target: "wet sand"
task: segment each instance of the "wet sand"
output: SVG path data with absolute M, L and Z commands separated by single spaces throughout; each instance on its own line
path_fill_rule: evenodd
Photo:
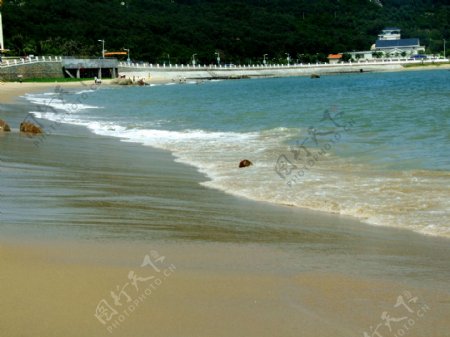
M 450 336 L 449 241 L 394 229 L 373 227 L 345 217 L 255 202 L 230 196 L 198 184 L 206 179 L 191 167 L 175 163 L 170 153 L 91 134 L 82 128 L 58 124 L 46 137 L 37 139 L 14 132 L 0 136 L 1 181 L 0 200 L 0 327 L 4 336 L 206 336 L 354 336 L 373 335 L 372 326 L 383 336 Z M 26 104 L 0 105 L 0 114 L 15 126 L 30 110 Z M 99 310 L 102 299 L 110 306 L 101 315 Z M 115 305 L 111 292 L 121 297 Z
M 393 331 L 408 331 L 408 336 L 448 336 L 449 326 L 448 319 L 450 296 L 446 290 L 408 284 L 407 280 L 391 280 L 382 275 L 371 277 L 317 269 L 299 268 L 291 260 L 302 258 L 280 248 L 256 245 L 222 244 L 215 243 L 121 242 L 109 243 L 61 242 L 26 242 L 1 244 L 0 249 L 1 284 L 0 291 L 2 295 L 0 325 L 5 336 L 137 336 L 296 336 L 359 336 L 384 322 L 382 316 L 385 311 L 394 319 L 408 318 L 398 322 L 391 322 Z M 103 325 L 95 315 L 103 299 L 116 311 Z M 149 267 L 140 267 L 146 256 L 156 252 L 165 257 L 164 264 L 155 263 L 160 273 Z M 141 278 L 155 277 L 147 281 L 139 281 L 137 290 L 131 285 L 128 276 L 132 271 Z M 110 292 L 119 293 L 123 289 L 120 306 L 115 306 Z M 384 336 L 396 336 L 383 325 L 378 330 Z M 395 306 L 400 297 L 408 306 Z M 25 316 L 28 323 L 22 324 Z

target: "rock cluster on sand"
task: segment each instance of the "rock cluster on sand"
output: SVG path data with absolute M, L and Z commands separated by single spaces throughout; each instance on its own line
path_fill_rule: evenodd
M 28 122 L 22 122 L 20 125 L 20 132 L 22 132 L 30 134 L 39 134 L 43 133 L 42 129 L 40 127 Z M 0 132 L 10 132 L 11 130 L 10 126 L 4 121 L 5 120 L 0 119 Z
M 111 81 L 112 84 L 123 85 L 135 85 L 142 86 L 147 85 L 147 84 L 144 79 L 133 80 L 130 78 L 120 77 L 122 78 L 118 78 Z
M 20 125 L 20 131 L 23 132 L 33 134 L 38 134 L 42 133 L 42 129 L 39 127 L 31 123 L 27 122 L 22 122 Z
M 0 132 L 10 132 L 11 130 L 9 126 L 5 121 L 0 119 Z

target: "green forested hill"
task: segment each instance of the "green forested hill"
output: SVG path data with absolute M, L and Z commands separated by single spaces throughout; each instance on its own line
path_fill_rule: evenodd
M 130 48 L 132 59 L 153 62 L 188 62 L 195 52 L 200 63 L 212 63 L 215 59 L 214 52 L 220 52 L 221 59 L 227 63 L 239 63 L 260 62 L 264 53 L 272 60 L 285 59 L 287 52 L 294 59 L 300 58 L 306 60 L 330 53 L 354 50 L 367 50 L 384 26 L 399 26 L 404 37 L 419 37 L 429 52 L 440 52 L 443 48 L 443 38 L 450 40 L 450 0 L 321 0 L 90 0 L 4 0 L 2 11 L 4 24 L 5 46 L 17 54 L 58 55 L 101 55 L 101 44 L 97 40 L 105 38 L 107 50 L 116 51 L 125 48 Z

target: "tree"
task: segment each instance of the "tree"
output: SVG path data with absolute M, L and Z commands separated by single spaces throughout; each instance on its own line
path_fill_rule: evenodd
M 372 55 L 373 57 L 378 59 L 382 57 L 383 55 L 383 53 L 381 52 L 373 52 Z
M 352 60 L 352 55 L 347 53 L 344 53 L 342 56 L 342 60 L 345 62 L 350 62 L 348 61 Z
M 383 8 L 370 1 L 359 0 L 327 0 L 317 1 L 295 0 L 128 0 L 35 0 L 31 1 L 5 0 L 2 7 L 6 48 L 13 49 L 16 54 L 33 53 L 69 55 L 99 55 L 98 39 L 104 39 L 108 50 L 120 50 L 124 47 L 133 49 L 133 58 L 153 62 L 165 60 L 163 53 L 170 54 L 173 62 L 187 62 L 193 53 L 197 53 L 202 62 L 214 62 L 213 50 L 222 50 L 227 62 L 254 62 L 264 54 L 282 57 L 286 54 L 304 56 L 298 57 L 303 63 L 323 61 L 330 52 L 343 52 L 351 50 L 367 50 L 383 27 L 393 25 L 401 27 L 404 37 L 418 37 L 434 54 L 442 51 L 442 38 L 450 39 L 450 7 L 447 0 L 417 0 L 413 2 L 404 0 L 383 0 Z

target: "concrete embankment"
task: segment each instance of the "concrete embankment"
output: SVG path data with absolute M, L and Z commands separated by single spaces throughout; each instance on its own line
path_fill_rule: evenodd
M 60 62 L 39 62 L 37 63 L 28 63 L 20 64 L 9 66 L 0 67 L 0 80 L 7 81 L 16 81 L 20 79 L 49 78 L 54 78 L 56 79 L 64 77 L 63 70 Z
M 363 64 L 329 65 L 322 64 L 320 65 L 313 65 L 269 67 L 235 67 L 229 68 L 207 67 L 198 68 L 188 67 L 183 68 L 179 67 L 123 66 L 119 66 L 119 75 L 137 80 L 141 79 L 155 81 L 172 81 L 176 82 L 188 80 L 211 79 L 230 79 L 247 78 L 270 77 L 309 76 L 315 74 L 319 75 L 351 73 L 391 71 L 398 71 L 404 68 L 399 64 L 389 64 L 377 65 Z
M 94 59 L 78 59 L 58 57 L 38 57 L 27 60 L 6 61 L 0 64 L 0 81 L 16 81 L 20 79 L 55 78 L 61 78 L 69 76 L 79 78 L 92 78 L 96 76 L 100 78 L 115 78 L 117 74 L 135 81 L 142 80 L 146 82 L 182 82 L 188 80 L 230 79 L 272 77 L 305 76 L 318 75 L 394 71 L 402 70 L 448 68 L 448 59 L 440 59 L 423 61 L 411 60 L 390 60 L 371 62 L 332 64 L 269 65 L 264 65 L 219 67 L 214 65 L 204 66 L 174 65 L 168 66 L 145 64 L 130 64 L 111 59 L 102 60 Z M 405 68 L 406 65 L 413 68 Z

